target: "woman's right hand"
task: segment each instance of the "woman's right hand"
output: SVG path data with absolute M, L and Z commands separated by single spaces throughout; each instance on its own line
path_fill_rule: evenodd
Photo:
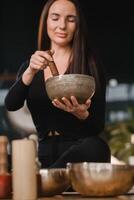
M 29 67 L 31 71 L 31 72 L 36 73 L 40 70 L 44 70 L 45 68 L 49 66 L 49 62 L 53 61 L 53 59 L 51 55 L 52 54 L 54 53 L 52 49 L 51 51 L 37 51 L 32 55 L 30 60 Z
M 22 77 L 22 79 L 25 85 L 30 85 L 30 84 L 32 81 L 34 76 L 39 70 L 43 70 L 47 67 L 49 66 L 49 62 L 53 61 L 53 59 L 51 55 L 55 54 L 54 53 L 54 51 L 52 50 L 48 50 L 50 51 L 37 51 L 31 56 L 28 68 L 27 68 Z

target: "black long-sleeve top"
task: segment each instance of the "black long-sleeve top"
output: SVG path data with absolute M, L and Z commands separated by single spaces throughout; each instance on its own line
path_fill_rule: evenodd
M 28 61 L 22 65 L 19 71 L 18 76 L 15 82 L 10 89 L 5 99 L 5 105 L 8 111 L 15 111 L 21 108 L 24 104 L 25 100 L 26 100 L 28 108 L 31 113 L 32 118 L 38 133 L 40 137 L 45 137 L 48 131 L 53 130 L 57 131 L 61 133 L 66 136 L 73 137 L 85 137 L 99 134 L 103 131 L 104 127 L 105 119 L 105 90 L 106 86 L 105 81 L 101 73 L 100 76 L 100 80 L 101 92 L 96 92 L 92 99 L 91 107 L 89 109 L 89 115 L 86 120 L 81 120 L 76 117 L 72 114 L 61 110 L 55 107 L 51 102 L 48 96 L 45 88 L 45 84 L 43 71 L 39 71 L 35 76 L 31 84 L 27 87 L 22 81 L 22 74 L 28 66 L 29 62 Z

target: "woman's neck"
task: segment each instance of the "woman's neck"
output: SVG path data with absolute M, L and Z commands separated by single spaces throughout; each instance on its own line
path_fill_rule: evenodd
M 54 50 L 54 54 L 53 55 L 54 61 L 57 67 L 60 74 L 63 74 L 66 70 L 68 67 L 70 59 L 71 54 L 71 50 L 70 46 L 65 47 L 61 47 L 57 46 L 59 47 L 55 46 L 52 46 L 51 50 L 52 49 Z
M 64 47 L 59 46 L 55 45 L 52 45 L 51 49 L 55 50 L 54 51 L 54 55 L 53 56 L 55 59 L 60 58 L 69 57 L 71 53 L 71 49 L 70 46 Z

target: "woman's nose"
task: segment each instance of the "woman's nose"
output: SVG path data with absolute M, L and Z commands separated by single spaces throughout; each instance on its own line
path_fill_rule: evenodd
M 66 20 L 65 19 L 61 19 L 59 22 L 59 28 L 61 29 L 65 29 L 66 27 Z

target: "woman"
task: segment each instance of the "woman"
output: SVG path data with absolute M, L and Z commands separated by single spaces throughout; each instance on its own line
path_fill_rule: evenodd
M 77 0 L 48 0 L 42 12 L 39 29 L 39 40 L 38 42 L 39 50 L 35 52 L 27 62 L 22 65 L 19 71 L 17 80 L 10 89 L 6 97 L 5 102 L 6 108 L 10 111 L 14 111 L 22 107 L 26 99 L 26 101 L 39 136 L 39 150 L 38 148 L 39 159 L 43 168 L 65 167 L 67 162 L 110 162 L 110 151 L 108 145 L 98 136 L 104 130 L 105 114 L 105 94 L 106 84 L 102 68 L 97 62 L 89 47 L 88 47 L 86 31 L 83 17 L 79 6 Z M 96 91 L 92 100 L 88 99 L 84 104 L 79 104 L 76 98 L 72 96 L 67 100 L 64 96 L 61 103 L 58 99 L 55 99 L 51 102 L 47 95 L 45 88 L 45 81 L 52 76 L 49 67 L 49 61 L 54 61 L 60 74 L 78 73 L 91 75 L 95 77 L 96 85 Z

